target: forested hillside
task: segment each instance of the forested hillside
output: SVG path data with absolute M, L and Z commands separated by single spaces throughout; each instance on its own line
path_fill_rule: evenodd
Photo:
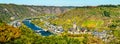
M 114 6 L 116 5 L 113 6 L 109 5 L 105 5 L 103 6 L 95 6 L 81 7 L 76 7 L 76 8 L 66 12 L 59 16 L 62 17 L 66 17 L 79 16 L 87 16 L 85 17 L 89 16 L 93 16 L 93 15 L 101 17 L 111 17 L 111 18 L 115 17 L 113 18 L 118 17 L 120 16 L 120 6 Z M 68 15 L 70 16 L 67 16 Z
M 0 19 L 1 19 L 6 22 L 8 22 L 12 19 L 13 20 L 14 18 L 14 20 L 28 17 L 34 17 L 43 15 L 47 14 L 51 14 L 50 15 L 52 14 L 55 15 L 66 12 L 67 11 L 73 7 L 61 7 L 47 6 L 34 6 L 22 5 L 8 4 L 0 4 Z
M 120 22 L 119 23 L 120 19 L 119 21 L 120 17 L 120 6 L 110 5 L 103 5 L 105 6 L 101 5 L 103 6 L 95 6 L 81 7 L 76 7 L 76 8 L 61 14 L 58 16 L 59 18 L 55 20 L 49 21 L 52 23 L 58 25 L 63 25 L 64 28 L 67 29 L 71 27 L 73 23 L 73 22 L 77 22 L 75 23 L 81 27 L 82 25 L 82 27 L 95 28 L 101 28 L 105 27 L 103 28 L 110 27 L 112 25 L 113 26 L 114 25 L 113 22 L 115 23 L 115 21 L 118 21 L 115 27 L 117 27 Z

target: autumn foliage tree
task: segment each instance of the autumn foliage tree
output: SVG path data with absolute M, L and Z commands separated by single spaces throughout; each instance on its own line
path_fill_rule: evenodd
M 7 42 L 16 38 L 20 36 L 21 34 L 20 33 L 21 31 L 19 29 L 15 28 L 12 26 L 10 26 L 5 23 L 1 22 L 0 27 L 0 43 L 3 42 L 1 43 L 6 42 Z M 1 26 L 1 24 L 2 24 L 2 25 Z

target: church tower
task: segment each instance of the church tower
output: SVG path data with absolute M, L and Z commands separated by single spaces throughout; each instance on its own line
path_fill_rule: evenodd
M 77 26 L 75 22 L 73 24 L 73 29 L 77 29 Z

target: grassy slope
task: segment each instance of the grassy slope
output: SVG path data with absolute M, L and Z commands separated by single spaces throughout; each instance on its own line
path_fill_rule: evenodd
M 120 19 L 119 16 L 120 18 L 120 7 L 119 6 L 117 7 L 96 7 L 82 8 L 76 8 L 64 13 L 65 14 L 63 14 L 59 16 L 58 15 L 59 19 L 57 20 L 53 20 L 53 22 L 56 21 L 59 25 L 59 23 L 60 21 L 66 24 L 70 22 L 72 26 L 73 22 L 76 22 L 77 24 L 77 25 L 85 27 L 90 27 L 91 26 L 96 28 L 97 27 L 105 27 L 114 20 L 116 19 Z M 104 16 L 104 11 L 107 11 L 109 13 L 110 17 L 108 17 Z M 59 22 L 57 22 L 58 20 Z

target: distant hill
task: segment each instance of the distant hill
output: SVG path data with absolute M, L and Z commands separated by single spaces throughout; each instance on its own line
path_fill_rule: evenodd
M 74 22 L 80 27 L 82 26 L 83 27 L 90 27 L 91 29 L 91 27 L 102 29 L 100 28 L 106 29 L 110 29 L 107 27 L 118 27 L 116 26 L 120 27 L 119 26 L 120 21 L 119 23 L 120 19 L 120 6 L 114 5 L 103 5 L 99 6 L 91 6 L 81 7 L 77 7 L 66 12 L 61 14 L 62 15 L 57 16 L 59 17 L 59 19 L 51 21 L 51 24 L 53 21 L 53 24 L 61 25 L 66 29 L 70 28 Z
M 99 6 L 89 6 L 81 7 L 77 7 L 73 9 L 62 14 L 59 16 L 63 18 L 63 17 L 67 17 L 71 18 L 73 16 L 79 16 L 83 17 L 86 16 L 90 16 L 95 15 L 97 17 L 98 16 L 105 17 L 109 17 L 114 18 L 112 17 L 116 18 L 114 17 L 120 17 L 120 6 L 118 5 L 101 5 Z M 69 16 L 68 17 L 68 15 L 69 15 Z
M 6 22 L 9 22 L 11 18 L 12 20 L 14 18 L 15 19 L 19 19 L 27 17 L 34 17 L 47 14 L 52 14 L 57 15 L 65 12 L 72 8 L 75 8 L 73 7 L 61 7 L 47 6 L 34 6 L 30 5 L 32 6 L 25 5 L 21 5 L 9 4 L 0 4 L 0 19 Z
M 82 16 L 80 17 L 87 16 L 96 15 L 100 17 L 100 16 L 103 17 L 105 16 L 110 17 L 119 17 L 120 15 L 120 5 L 106 5 L 94 6 L 90 6 L 76 7 L 70 6 L 66 7 L 66 6 L 61 7 L 57 6 L 40 6 L 26 5 L 22 5 L 8 4 L 0 4 L 0 19 L 4 21 L 4 22 L 8 22 L 13 21 L 10 19 L 18 20 L 16 19 L 21 19 L 29 17 L 37 17 L 43 15 L 59 15 L 57 16 L 64 18 L 62 17 L 67 17 L 71 18 L 71 16 Z M 111 15 L 108 15 L 109 14 Z

